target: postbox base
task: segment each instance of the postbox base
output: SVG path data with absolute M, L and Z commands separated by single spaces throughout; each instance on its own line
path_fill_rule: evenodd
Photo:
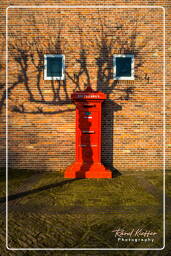
M 103 164 L 99 163 L 87 163 L 75 162 L 67 168 L 64 174 L 64 178 L 112 178 L 112 172 L 106 168 L 105 168 Z

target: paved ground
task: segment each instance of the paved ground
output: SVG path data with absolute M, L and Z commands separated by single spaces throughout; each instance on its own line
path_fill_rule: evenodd
M 112 179 L 64 179 L 62 175 L 57 173 L 37 173 L 29 171 L 25 171 L 9 170 L 9 199 L 8 222 L 8 239 L 10 248 L 120 248 L 158 248 L 162 247 L 163 228 L 162 191 L 162 172 L 148 172 L 125 173 Z M 5 250 L 4 238 L 5 236 L 5 197 L 4 176 L 0 176 L 0 181 L 2 189 L 0 195 L 1 232 L 0 233 L 0 255 L 4 256 L 7 255 L 66 255 L 170 255 L 169 244 L 171 241 L 171 225 L 168 217 L 171 210 L 171 191 L 168 184 L 166 187 L 167 216 L 166 223 L 166 234 L 167 248 L 163 251 L 102 251 L 98 250 L 94 251 L 18 251 L 9 251 Z M 158 233 L 153 236 L 154 241 L 118 241 L 113 230 L 121 228 L 128 232 L 134 229 L 133 237 L 135 238 L 135 231 L 140 228 L 144 231 L 148 230 Z M 171 180 L 171 175 L 169 171 L 167 174 L 167 181 Z M 138 238 L 143 238 L 140 234 Z

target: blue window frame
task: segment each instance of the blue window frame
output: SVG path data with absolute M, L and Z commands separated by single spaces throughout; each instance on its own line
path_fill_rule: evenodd
M 44 55 L 44 79 L 47 80 L 64 80 L 64 70 L 65 56 L 60 54 L 61 55 L 51 54 L 48 54 Z

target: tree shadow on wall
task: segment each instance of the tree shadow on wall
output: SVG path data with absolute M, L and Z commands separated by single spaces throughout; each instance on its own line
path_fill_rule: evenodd
M 86 86 L 90 86 L 91 84 L 88 66 L 87 63 L 87 56 L 88 54 L 82 38 L 82 30 L 80 30 L 80 44 L 81 48 L 79 57 L 76 61 L 79 65 L 79 70 L 70 74 L 65 70 L 66 75 L 68 79 L 61 81 L 51 81 L 51 86 L 53 94 L 53 99 L 50 101 L 45 99 L 41 85 L 41 78 L 44 68 L 43 64 L 44 52 L 41 48 L 40 50 L 36 43 L 36 53 L 38 57 L 38 62 L 35 61 L 34 55 L 30 52 L 32 47 L 24 49 L 20 46 L 13 44 L 10 46 L 16 54 L 15 60 L 20 67 L 20 72 L 18 81 L 14 84 L 12 86 L 8 91 L 9 97 L 12 90 L 18 83 L 23 82 L 28 95 L 28 99 L 30 103 L 37 103 L 47 105 L 59 106 L 71 103 L 67 89 L 67 82 L 71 81 L 74 85 L 73 91 L 81 90 L 81 81 L 83 76 L 86 82 Z M 106 38 L 106 35 L 102 33 L 101 41 L 97 43 L 98 55 L 96 59 L 97 73 L 97 90 L 106 93 L 107 97 L 106 103 L 104 103 L 102 125 L 102 161 L 108 168 L 113 170 L 114 176 L 117 172 L 113 165 L 113 136 L 114 138 L 113 130 L 114 126 L 113 121 L 115 112 L 122 110 L 122 106 L 121 106 L 109 98 L 115 89 L 122 92 L 122 99 L 129 100 L 132 93 L 133 95 L 133 87 L 128 87 L 125 89 L 117 89 L 118 82 L 117 80 L 113 81 L 113 60 L 112 55 L 113 41 L 109 42 Z M 20 113 L 33 114 L 56 114 L 58 113 L 74 111 L 74 109 L 70 109 L 53 111 L 44 111 L 41 105 L 32 111 L 27 111 L 22 103 L 21 105 L 13 107 L 12 111 Z M 32 91 L 29 82 L 29 77 L 28 72 L 29 62 L 32 63 L 36 71 L 36 84 L 39 94 L 39 98 L 38 100 Z M 61 43 L 60 33 L 57 37 L 54 47 L 53 48 L 50 44 L 47 51 L 52 54 L 59 54 L 63 53 Z M 63 88 L 65 95 L 65 99 L 61 99 L 60 94 L 60 90 Z M 106 151 L 107 153 L 107 159 L 106 156 Z
M 43 110 L 43 106 L 65 106 L 72 103 L 71 99 L 69 96 L 67 84 L 70 80 L 74 85 L 73 91 L 81 90 L 81 80 L 82 76 L 86 76 L 87 85 L 90 85 L 90 79 L 89 72 L 87 66 L 87 54 L 83 44 L 80 50 L 80 55 L 76 62 L 79 63 L 79 69 L 76 73 L 75 71 L 71 75 L 66 68 L 65 73 L 68 79 L 62 80 L 51 80 L 51 88 L 53 95 L 51 100 L 46 100 L 41 84 L 41 78 L 43 74 L 44 68 L 44 51 L 38 48 L 37 43 L 35 53 L 38 57 L 38 62 L 36 62 L 35 57 L 31 52 L 31 45 L 28 49 L 23 49 L 23 45 L 18 46 L 17 44 L 11 42 L 10 48 L 14 57 L 14 61 L 18 64 L 20 68 L 17 81 L 9 85 L 8 91 L 4 90 L 0 102 L 0 112 L 5 103 L 6 97 L 7 92 L 9 100 L 14 88 L 23 83 L 26 91 L 28 94 L 28 102 L 32 103 L 36 103 L 40 106 L 36 106 L 35 110 L 27 110 L 23 104 L 15 105 L 12 107 L 12 111 L 14 112 L 30 114 L 55 114 L 65 112 L 70 112 L 75 110 L 73 108 L 69 108 L 62 110 Z M 38 96 L 36 96 L 30 85 L 30 78 L 28 74 L 28 68 L 31 61 L 35 69 L 36 73 L 36 87 L 38 92 Z M 50 45 L 47 51 L 52 54 L 62 54 L 61 39 L 59 35 L 58 36 L 54 48 Z M 59 92 L 63 89 L 64 93 L 64 97 L 62 99 Z M 2 90 L 5 86 L 3 83 Z
M 97 71 L 97 90 L 104 92 L 107 96 L 107 98 L 103 105 L 102 112 L 102 161 L 105 166 L 113 171 L 113 177 L 121 174 L 113 167 L 114 151 L 114 123 L 115 113 L 122 110 L 122 105 L 120 105 L 113 100 L 112 101 L 111 97 L 114 92 L 118 92 L 122 95 L 116 100 L 122 100 L 126 101 L 130 100 L 134 92 L 134 87 L 127 85 L 126 88 L 123 88 L 118 80 L 113 80 L 113 53 L 114 43 L 113 39 L 108 40 L 105 32 L 105 28 L 103 23 L 101 23 L 101 31 L 102 31 L 100 40 L 97 42 L 98 48 L 98 55 L 96 59 Z M 124 54 L 134 54 L 132 50 L 136 47 L 131 46 L 131 50 L 126 43 L 123 48 L 124 50 Z M 132 37 L 133 45 L 135 37 Z
M 43 74 L 44 68 L 44 56 L 45 52 L 59 54 L 62 52 L 61 45 L 61 35 L 60 30 L 55 41 L 54 45 L 48 44 L 46 51 L 40 47 L 39 43 L 37 43 L 37 36 L 33 41 L 33 42 L 29 44 L 25 48 L 25 44 L 22 40 L 19 42 L 14 39 L 11 43 L 9 40 L 9 53 L 12 57 L 14 61 L 20 68 L 18 72 L 18 80 L 13 83 L 9 83 L 8 91 L 4 90 L 0 102 L 0 111 L 1 111 L 6 99 L 6 95 L 8 94 L 8 99 L 10 99 L 11 94 L 13 90 L 16 86 L 20 84 L 24 84 L 25 89 L 28 94 L 28 103 L 32 104 L 36 103 L 38 104 L 35 110 L 27 110 L 23 104 L 14 105 L 11 110 L 14 112 L 32 114 L 54 114 L 61 113 L 67 111 L 72 111 L 75 109 L 69 108 L 66 110 L 44 111 L 43 105 L 52 106 L 60 106 L 64 105 L 71 104 L 71 100 L 69 97 L 67 89 L 66 80 L 51 81 L 51 88 L 53 93 L 52 100 L 46 100 L 41 83 L 41 78 Z M 31 63 L 33 68 L 34 66 L 36 77 L 35 87 L 34 89 L 31 88 L 30 78 L 29 67 Z M 60 96 L 60 92 L 63 88 L 64 93 L 64 97 L 62 100 Z M 35 89 L 37 89 L 38 95 L 39 96 L 35 95 Z M 34 54 L 32 53 L 34 48 Z
M 60 81 L 51 81 L 51 88 L 53 95 L 51 100 L 46 100 L 41 83 L 41 78 L 43 74 L 44 66 L 44 54 L 48 53 L 51 54 L 64 54 L 63 45 L 66 44 L 63 34 L 64 25 L 60 19 L 54 21 L 53 23 L 57 25 L 58 30 L 54 38 L 49 38 L 46 46 L 43 45 L 41 36 L 39 36 L 40 30 L 37 25 L 35 17 L 33 17 L 33 24 L 35 31 L 35 37 L 32 37 L 30 43 L 27 39 L 18 40 L 15 31 L 10 32 L 9 45 L 9 53 L 19 68 L 17 80 L 11 84 L 9 84 L 8 93 L 8 97 L 9 99 L 14 88 L 23 83 L 28 94 L 28 103 L 37 103 L 34 111 L 25 109 L 24 104 L 15 105 L 12 109 L 13 112 L 32 114 L 55 114 L 67 111 L 73 111 L 73 109 L 68 108 L 64 110 L 59 110 L 49 111 L 45 110 L 44 106 L 66 106 L 72 103 L 68 91 L 68 83 L 71 82 L 75 85 L 72 91 L 81 90 L 81 81 L 84 76 L 87 85 L 91 85 L 91 79 L 87 63 L 87 49 L 85 41 L 86 36 L 84 29 L 81 25 L 81 23 L 76 24 L 80 42 L 80 54 L 79 58 L 75 60 L 79 65 L 79 69 L 77 72 L 73 70 L 70 74 L 67 69 L 65 71 L 67 79 Z M 115 91 L 113 90 L 123 92 L 121 99 L 128 100 L 134 89 L 133 86 L 128 86 L 124 89 L 117 87 L 118 82 L 114 80 L 111 84 L 113 74 L 112 69 L 113 64 L 112 51 L 116 47 L 113 45 L 117 42 L 121 51 L 122 49 L 126 55 L 126 53 L 133 53 L 136 57 L 146 44 L 142 44 L 138 49 L 136 46 L 136 40 L 138 33 L 137 29 L 138 20 L 130 38 L 132 43 L 128 44 L 126 40 L 121 40 L 120 34 L 123 26 L 116 26 L 115 32 L 119 31 L 115 39 L 109 39 L 108 34 L 112 33 L 105 23 L 105 19 L 99 15 L 100 27 L 100 35 L 99 39 L 93 37 L 93 44 L 95 41 L 95 52 L 100 53 L 96 59 L 97 71 L 97 90 L 105 92 L 107 95 L 107 99 Z M 36 75 L 36 80 L 35 85 L 38 93 L 36 96 L 31 87 L 29 68 L 31 64 L 34 68 L 34 72 Z M 5 102 L 6 94 L 3 83 L 2 88 L 3 92 L 0 101 L 0 112 Z M 61 90 L 65 93 L 62 99 L 60 94 Z M 135 68 L 141 66 L 143 62 L 139 62 Z M 145 79 L 149 79 L 146 73 Z M 142 58 L 140 54 L 137 58 Z

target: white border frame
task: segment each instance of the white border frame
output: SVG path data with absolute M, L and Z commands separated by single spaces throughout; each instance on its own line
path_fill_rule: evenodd
M 116 80 L 134 80 L 134 55 L 132 54 L 114 54 L 113 57 L 113 79 Z M 125 76 L 116 76 L 116 68 L 117 70 L 116 63 L 116 59 L 117 57 L 126 58 L 126 57 L 130 57 L 132 61 L 131 62 L 131 76 L 123 77 Z
M 65 55 L 63 54 L 44 54 L 44 80 L 64 80 L 64 79 L 65 75 L 64 77 L 65 63 Z M 54 58 L 58 57 L 62 57 L 62 76 L 60 77 L 58 77 L 54 76 L 54 77 L 47 76 L 47 57 L 51 57 Z
M 6 9 L 6 248 L 13 251 L 28 250 L 32 251 L 37 250 L 43 251 L 48 250 L 55 251 L 53 250 L 58 250 L 62 251 L 67 250 L 76 250 L 80 251 L 95 250 L 115 251 L 126 250 L 134 251 L 155 250 L 153 251 L 163 250 L 165 247 L 165 137 L 166 139 L 165 130 L 166 132 L 165 126 L 166 122 L 165 109 L 165 73 L 166 69 L 165 64 L 166 64 L 165 49 L 165 37 L 166 39 L 165 26 L 166 21 L 165 18 L 165 8 L 162 6 L 147 6 L 129 5 L 131 6 L 125 5 L 120 6 L 114 5 L 90 5 L 86 6 L 74 5 L 69 6 L 61 5 L 44 5 L 46 6 L 41 5 L 27 6 L 28 5 L 19 6 L 8 6 Z M 161 248 L 10 248 L 8 245 L 8 9 L 11 8 L 50 8 L 55 9 L 53 8 L 61 9 L 65 8 L 66 9 L 90 9 L 88 8 L 96 9 L 100 9 L 123 8 L 145 8 L 143 9 L 150 8 L 158 8 L 163 10 L 163 247 Z

